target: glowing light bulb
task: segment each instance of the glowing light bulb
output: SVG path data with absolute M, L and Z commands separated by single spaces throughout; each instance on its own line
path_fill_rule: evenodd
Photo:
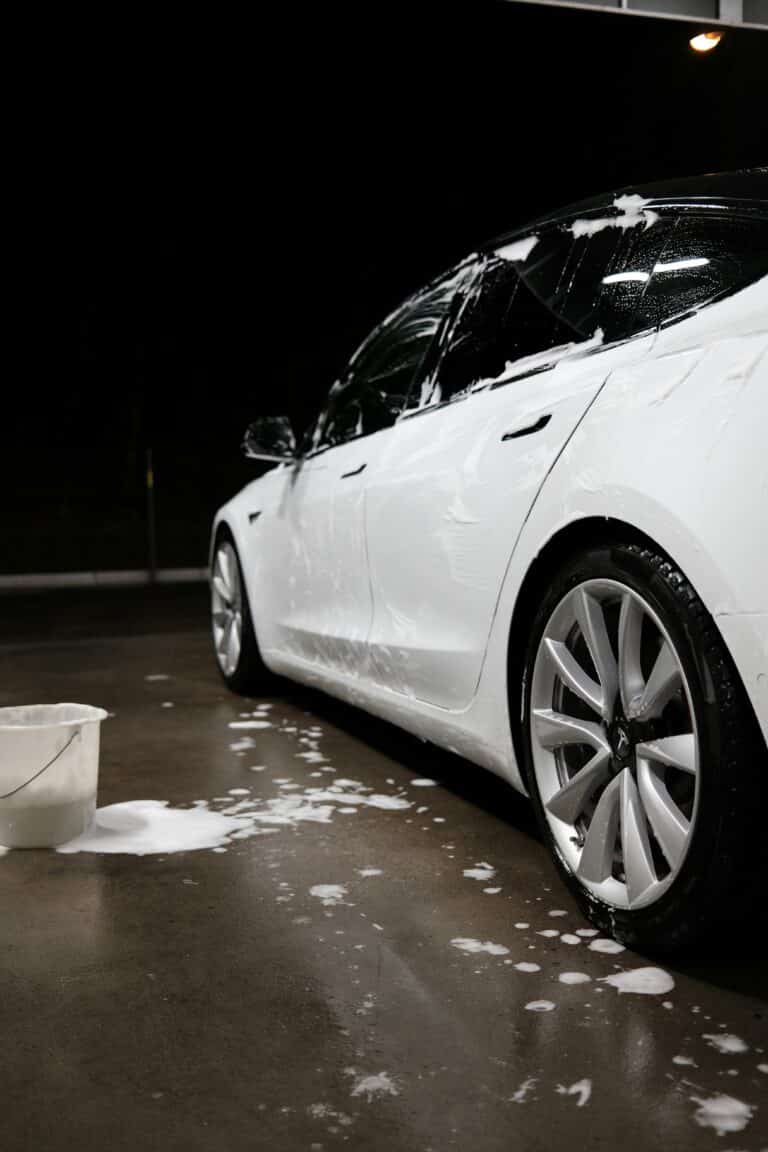
M 723 33 L 717 32 L 705 32 L 692 37 L 689 42 L 690 47 L 695 51 L 701 53 L 705 53 L 710 51 L 717 47 L 722 38 Z

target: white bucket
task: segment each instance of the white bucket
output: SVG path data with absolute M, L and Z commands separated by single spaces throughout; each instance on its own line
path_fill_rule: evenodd
M 16 848 L 50 847 L 67 842 L 84 832 L 92 821 L 95 812 L 98 776 L 100 722 L 108 716 L 104 710 L 86 705 L 64 703 L 53 705 L 38 705 L 0 708 L 0 845 Z

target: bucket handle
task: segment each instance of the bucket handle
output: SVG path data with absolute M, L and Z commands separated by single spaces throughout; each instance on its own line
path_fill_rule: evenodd
M 60 750 L 56 753 L 52 759 L 23 783 L 5 794 L 0 796 L 0 801 L 11 798 L 26 787 L 40 776 L 59 759 L 73 742 L 77 736 L 81 735 L 81 729 L 76 727 L 69 739 Z

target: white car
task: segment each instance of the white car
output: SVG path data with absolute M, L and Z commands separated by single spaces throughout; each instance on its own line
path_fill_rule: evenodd
M 274 673 L 326 690 L 503 776 L 531 798 L 560 871 L 595 924 L 636 947 L 666 951 L 684 945 L 736 904 L 764 835 L 768 716 L 768 168 L 634 190 L 577 205 L 483 248 L 405 302 L 361 345 L 298 450 L 287 419 L 265 418 L 248 428 L 245 454 L 277 464 L 218 511 L 212 533 L 212 613 L 216 657 L 225 680 L 236 692 L 256 691 Z

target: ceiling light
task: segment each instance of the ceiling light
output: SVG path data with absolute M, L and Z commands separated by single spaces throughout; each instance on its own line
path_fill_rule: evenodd
M 718 45 L 722 38 L 723 33 L 710 31 L 699 34 L 690 39 L 689 44 L 692 49 L 699 53 L 706 53 L 714 49 Z

